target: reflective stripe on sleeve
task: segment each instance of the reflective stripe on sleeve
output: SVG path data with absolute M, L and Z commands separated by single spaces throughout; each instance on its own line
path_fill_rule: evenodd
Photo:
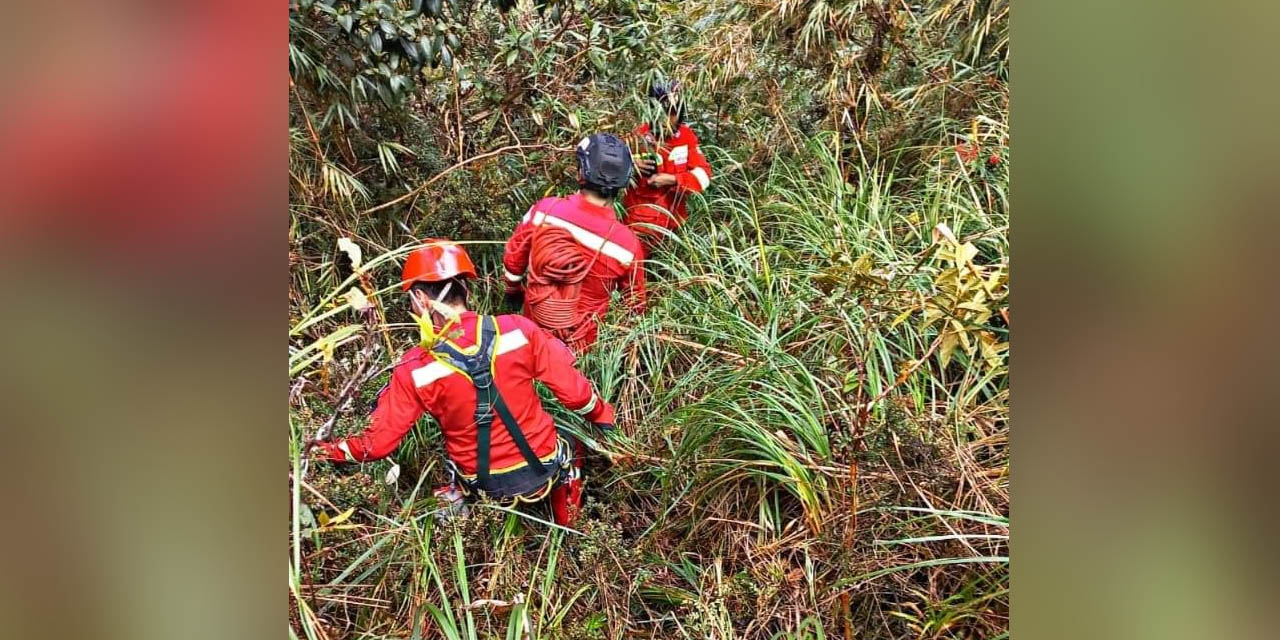
M 702 189 L 706 189 L 709 185 L 709 177 L 704 169 L 700 167 L 696 167 L 690 170 L 690 172 L 698 181 Z
M 572 411 L 578 414 L 584 416 L 592 412 L 595 408 L 598 402 L 598 395 L 593 391 L 589 403 L 583 407 Z
M 349 443 L 345 440 L 339 441 L 338 448 L 346 455 L 346 460 L 354 462 L 355 458 L 351 452 L 349 448 Z
M 502 334 L 499 338 L 498 344 L 496 348 L 496 354 L 503 354 L 525 346 L 528 342 L 521 329 L 516 329 L 510 332 Z
M 523 280 L 525 276 L 511 273 L 511 272 L 504 269 L 504 276 L 507 281 L 512 282 L 519 282 Z
M 415 387 L 421 388 L 456 372 L 439 362 L 432 362 L 411 372 Z

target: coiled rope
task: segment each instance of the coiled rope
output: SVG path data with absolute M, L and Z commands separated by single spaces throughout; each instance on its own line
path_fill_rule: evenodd
M 536 230 L 531 241 L 529 279 L 526 288 L 526 296 L 531 316 L 537 324 L 565 342 L 573 351 L 581 353 L 586 346 L 593 328 L 579 307 L 582 283 L 601 254 L 602 246 L 589 255 L 568 230 L 559 227 L 547 225 Z
M 568 329 L 579 325 L 578 304 L 582 282 L 589 272 L 592 262 L 569 232 L 561 228 L 548 226 L 538 229 L 533 238 L 530 253 L 530 272 L 527 296 L 531 313 L 538 324 L 547 329 Z

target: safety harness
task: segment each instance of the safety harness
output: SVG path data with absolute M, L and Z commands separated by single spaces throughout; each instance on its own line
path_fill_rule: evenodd
M 463 488 L 469 492 L 478 490 L 488 496 L 499 500 L 520 499 L 528 501 L 541 499 L 566 470 L 566 444 L 559 437 L 556 453 L 545 462 L 537 456 L 494 382 L 496 354 L 495 347 L 500 336 L 496 317 L 480 315 L 477 319 L 476 346 L 465 351 L 442 340 L 431 349 L 431 356 L 469 379 L 476 390 L 475 422 L 477 429 L 477 472 L 473 480 L 452 467 Z M 495 412 L 522 455 L 525 464 L 516 469 L 502 470 L 497 475 L 491 474 L 491 441 Z

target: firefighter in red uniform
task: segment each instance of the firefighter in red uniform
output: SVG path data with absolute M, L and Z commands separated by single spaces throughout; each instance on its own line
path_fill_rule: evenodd
M 665 118 L 654 123 L 643 124 L 633 133 L 639 140 L 644 155 L 636 162 L 639 178 L 636 185 L 627 190 L 623 200 L 626 213 L 625 221 L 639 234 L 648 246 L 654 246 L 662 237 L 662 233 L 644 225 L 675 231 L 687 218 L 686 198 L 689 193 L 702 193 L 710 185 L 711 167 L 699 149 L 699 139 L 684 121 L 684 108 L 679 96 L 677 83 L 657 83 L 650 89 L 650 96 L 664 112 Z
M 613 290 L 619 290 L 631 311 L 642 312 L 645 304 L 644 250 L 636 234 L 617 218 L 612 201 L 631 178 L 632 163 L 628 146 L 615 136 L 597 133 L 583 139 L 576 149 L 580 192 L 566 198 L 550 197 L 535 203 L 516 227 L 505 248 L 504 261 L 508 308 L 523 308 L 525 315 L 566 343 L 577 354 L 585 353 L 597 340 L 599 319 L 607 312 Z
M 563 344 L 525 318 L 513 315 L 483 316 L 467 310 L 467 280 L 477 274 L 464 248 L 450 241 L 432 241 L 409 256 L 403 268 L 402 287 L 409 295 L 413 312 L 424 328 L 423 344 L 407 351 L 396 366 L 388 385 L 380 392 L 370 425 L 362 434 L 335 441 L 314 441 L 324 458 L 337 462 L 369 461 L 389 456 L 423 413 L 430 413 L 441 426 L 453 486 L 466 496 L 485 496 L 505 503 L 537 501 L 549 497 L 556 523 L 571 526 L 581 505 L 581 444 L 559 431 L 543 408 L 532 382 L 542 381 L 563 405 L 592 422 L 610 438 L 614 438 L 614 409 L 574 367 L 574 358 Z

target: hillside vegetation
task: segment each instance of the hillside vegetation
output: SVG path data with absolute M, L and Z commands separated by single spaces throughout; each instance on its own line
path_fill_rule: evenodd
M 1008 636 L 1008 4 L 999 0 L 907 3 L 862 0 L 710 2 L 563 1 L 558 2 L 336 1 L 292 4 L 290 44 L 290 634 L 300 638 L 1003 638 Z M 610 314 L 598 346 L 579 366 L 619 408 L 619 425 L 634 440 L 613 466 L 598 455 L 587 461 L 587 512 L 573 531 L 550 526 L 546 511 L 479 505 L 467 519 L 438 524 L 431 489 L 443 478 L 438 428 L 425 416 L 388 461 L 339 467 L 300 460 L 301 445 L 325 426 L 336 436 L 363 429 L 369 403 L 417 332 L 397 284 L 401 257 L 429 236 L 464 241 L 481 271 L 475 307 L 488 312 L 500 307 L 502 242 L 536 198 L 575 190 L 573 144 L 592 131 L 626 132 L 651 115 L 644 91 L 653 78 L 678 78 L 714 173 L 709 191 L 691 202 L 689 221 L 650 258 L 651 304 L 645 315 Z M 551 401 L 553 416 L 589 438 L 589 427 Z

